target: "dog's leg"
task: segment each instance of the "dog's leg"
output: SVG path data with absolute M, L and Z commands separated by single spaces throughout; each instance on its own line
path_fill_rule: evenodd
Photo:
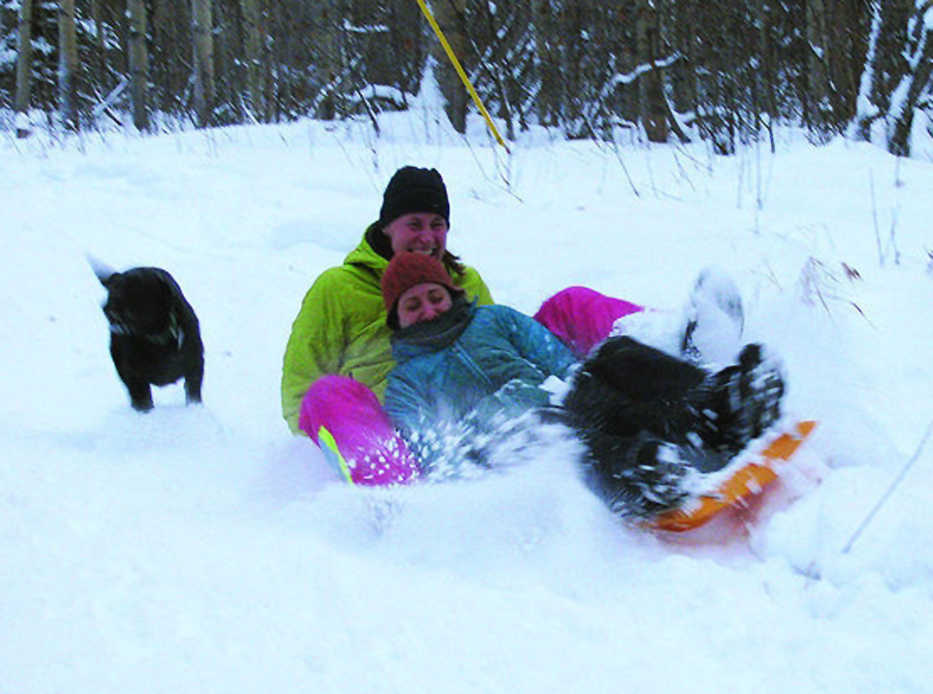
M 186 400 L 186 404 L 201 403 L 201 391 L 204 367 L 203 350 L 198 340 L 197 345 L 198 349 L 192 354 L 192 350 L 188 347 L 189 351 L 186 357 L 185 384 Z
M 201 387 L 203 376 L 203 367 L 193 372 L 189 372 L 185 377 L 185 382 L 186 404 L 198 403 L 202 403 L 201 391 Z
M 134 409 L 141 412 L 146 412 L 154 408 L 152 397 L 150 384 L 143 381 L 128 381 L 126 385 L 130 394 L 131 404 Z

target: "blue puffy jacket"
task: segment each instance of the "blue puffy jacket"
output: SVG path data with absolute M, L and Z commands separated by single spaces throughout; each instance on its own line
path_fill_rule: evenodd
M 396 366 L 389 376 L 384 408 L 406 439 L 424 428 L 470 416 L 481 422 L 490 421 L 499 414 L 511 417 L 549 403 L 549 393 L 538 387 L 548 376 L 567 377 L 576 359 L 569 349 L 547 329 L 530 317 L 506 306 L 465 306 L 468 313 L 468 325 L 456 338 L 445 344 L 415 344 L 394 335 L 392 346 Z

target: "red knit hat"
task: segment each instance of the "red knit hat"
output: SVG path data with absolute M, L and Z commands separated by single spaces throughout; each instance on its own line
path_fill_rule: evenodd
M 419 284 L 426 283 L 435 283 L 445 287 L 452 293 L 452 298 L 462 293 L 462 290 L 455 286 L 451 278 L 440 261 L 428 255 L 409 252 L 400 252 L 393 256 L 384 273 L 381 282 L 382 293 L 386 309 L 389 315 L 389 323 L 392 327 L 396 303 L 402 294 L 409 289 Z

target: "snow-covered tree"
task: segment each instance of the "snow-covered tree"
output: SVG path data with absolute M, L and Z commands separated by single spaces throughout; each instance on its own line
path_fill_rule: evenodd
M 911 150 L 911 136 L 915 118 L 919 112 L 926 115 L 927 134 L 933 136 L 933 43 L 933 2 L 929 0 L 916 0 L 915 11 L 908 20 L 905 56 L 908 68 L 895 89 L 892 97 L 887 142 L 889 151 L 894 154 L 909 156 Z
M 858 109 L 853 129 L 856 136 L 866 140 L 881 142 L 892 154 L 909 155 L 914 121 L 916 114 L 933 114 L 933 11 L 933 3 L 929 0 L 887 0 L 873 3 L 868 56 L 862 76 Z
M 769 135 L 780 123 L 803 126 L 815 144 L 845 132 L 878 142 L 893 152 L 906 155 L 931 115 L 931 0 L 617 0 L 535 0 L 507 3 L 490 0 L 432 0 L 430 6 L 489 113 L 503 121 L 507 138 L 536 123 L 550 127 L 571 138 L 616 138 L 622 131 L 646 141 L 701 138 L 717 153 L 730 154 L 740 145 Z M 142 128 L 149 114 L 187 119 L 193 109 L 199 125 L 316 117 L 330 119 L 366 117 L 378 131 L 380 110 L 405 109 L 426 79 L 429 54 L 447 118 L 462 132 L 474 104 L 416 3 L 409 0 L 59 0 L 0 0 L 0 73 L 0 107 L 69 112 L 65 120 L 93 125 L 103 114 L 122 124 L 129 113 Z M 75 50 L 60 50 L 55 9 L 63 7 L 63 28 L 74 17 Z M 79 88 L 66 100 L 61 87 Z

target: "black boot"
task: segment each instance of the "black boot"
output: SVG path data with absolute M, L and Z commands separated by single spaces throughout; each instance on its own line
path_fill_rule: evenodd
M 723 363 L 731 359 L 739 346 L 744 324 L 744 312 L 740 291 L 730 276 L 717 268 L 707 267 L 700 272 L 693 287 L 687 303 L 680 347 L 682 356 L 693 363 L 700 364 L 717 361 Z
M 781 404 L 785 389 L 784 381 L 779 365 L 774 361 L 766 358 L 763 347 L 758 344 L 749 344 L 744 347 L 739 356 L 739 363 L 721 370 L 710 377 L 696 392 L 692 398 L 692 407 L 696 410 L 699 424 L 697 432 L 710 447 L 731 457 L 743 450 L 753 439 L 757 438 L 780 418 Z

